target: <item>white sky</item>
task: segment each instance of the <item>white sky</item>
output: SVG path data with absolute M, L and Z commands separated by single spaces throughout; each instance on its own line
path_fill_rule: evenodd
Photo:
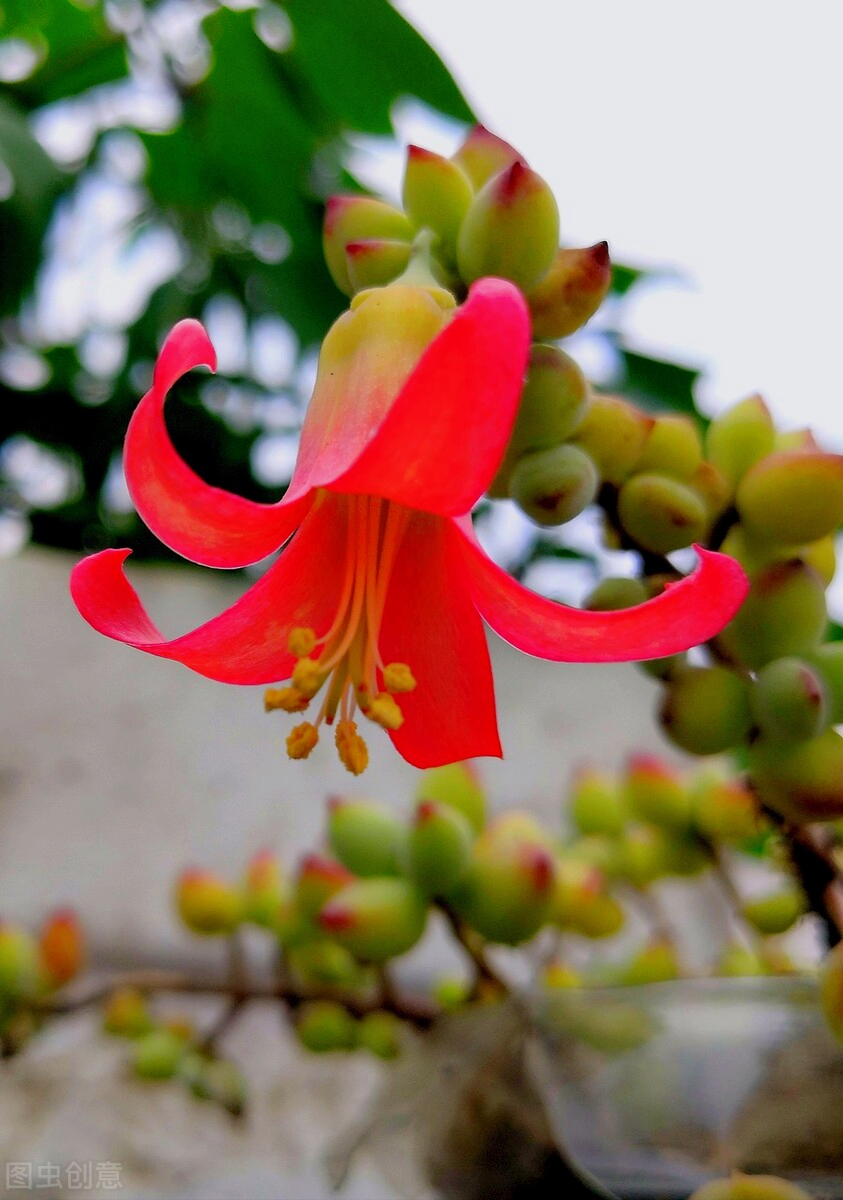
M 707 367 L 698 398 L 710 412 L 759 389 L 787 427 L 810 423 L 843 450 L 843 384 L 839 367 L 843 302 L 843 179 L 841 153 L 843 6 L 836 0 L 808 0 L 796 7 L 773 0 L 710 0 L 705 4 L 660 0 L 582 0 L 560 4 L 546 0 L 396 0 L 396 4 L 442 54 L 484 122 L 516 146 L 557 191 L 565 243 L 584 244 L 607 238 L 616 260 L 639 264 L 676 264 L 684 269 L 689 286 L 656 289 L 636 303 L 633 327 L 640 347 Z

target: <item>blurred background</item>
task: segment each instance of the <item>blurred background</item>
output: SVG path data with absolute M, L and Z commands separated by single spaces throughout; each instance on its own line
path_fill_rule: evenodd
M 322 265 L 320 234 L 324 198 L 337 191 L 397 191 L 408 140 L 451 154 L 475 118 L 515 144 L 557 191 L 566 245 L 608 240 L 617 266 L 612 298 L 567 347 L 596 383 L 647 403 L 705 417 L 756 389 L 787 424 L 811 423 L 832 447 L 843 447 L 837 354 L 843 251 L 837 141 L 843 87 L 835 60 L 843 19 L 834 5 L 808 3 L 796 27 L 784 9 L 713 2 L 697 13 L 669 3 L 519 4 L 515 27 L 511 4 L 422 0 L 303 0 L 226 6 L 201 0 L 4 1 L 0 22 L 0 651 L 4 697 L 0 725 L 0 915 L 32 924 L 60 902 L 79 908 L 101 963 L 186 962 L 205 952 L 177 931 L 169 907 L 173 877 L 187 861 L 234 872 L 259 845 L 274 845 L 288 862 L 318 835 L 325 794 L 348 790 L 348 777 L 328 756 L 297 765 L 285 759 L 281 724 L 262 716 L 259 691 L 224 688 L 101 639 L 80 620 L 67 597 L 68 570 L 79 555 L 108 546 L 132 546 L 135 582 L 166 633 L 180 632 L 221 610 L 245 588 L 244 575 L 205 572 L 176 561 L 137 520 L 121 476 L 121 440 L 165 332 L 184 315 L 203 319 L 219 352 L 219 374 L 189 377 L 168 403 L 167 422 L 180 452 L 205 479 L 259 500 L 277 499 L 289 478 L 320 339 L 344 303 Z M 237 1050 L 256 1067 L 265 1116 L 246 1145 L 209 1114 L 133 1092 L 88 1025 L 77 1021 L 0 1075 L 0 1158 L 45 1161 L 122 1157 L 134 1195 L 211 1195 L 210 1178 L 223 1179 L 221 1196 L 322 1196 L 318 1160 L 330 1132 L 376 1080 L 373 1065 L 335 1067 L 302 1059 L 271 1022 L 242 1034 Z M 529 805 L 554 819 L 573 761 L 619 762 L 629 749 L 660 744 L 650 716 L 654 685 L 625 667 L 557 669 L 493 645 L 506 760 L 483 766 L 494 806 Z M 506 503 L 483 515 L 484 538 L 500 560 L 530 585 L 575 602 L 593 583 L 604 556 L 588 518 L 540 536 Z M 414 774 L 382 741 L 362 790 L 403 807 L 409 804 Z M 444 952 L 441 943 L 406 969 L 422 976 Z M 358 1195 L 375 1200 L 380 1184 L 364 1175 Z

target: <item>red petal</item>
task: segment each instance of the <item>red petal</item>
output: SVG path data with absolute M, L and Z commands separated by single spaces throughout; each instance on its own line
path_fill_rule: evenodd
M 699 645 L 718 633 L 740 608 L 749 587 L 741 567 L 730 557 L 695 547 L 701 563 L 692 575 L 674 584 L 656 598 L 633 608 L 608 612 L 588 612 L 558 604 L 525 589 L 491 561 L 477 543 L 466 521 L 462 521 L 464 569 L 468 576 L 470 589 L 480 614 L 500 636 L 523 652 L 554 661 L 583 662 L 639 661 L 666 656 Z
M 184 557 L 207 566 L 233 568 L 250 564 L 272 553 L 291 535 L 306 512 L 307 504 L 261 505 L 204 483 L 178 455 L 168 435 L 162 412 L 169 388 L 188 371 L 202 364 L 215 370 L 215 352 L 202 326 L 194 319 L 178 322 L 167 338 L 156 364 L 153 385 L 136 409 L 129 426 L 124 449 L 124 467 L 128 487 L 141 518 L 162 542 Z
M 317 502 L 278 561 L 229 609 L 190 633 L 167 642 L 152 623 L 123 572 L 122 565 L 130 551 L 108 550 L 81 561 L 71 575 L 71 594 L 82 616 L 99 632 L 157 656 L 173 659 L 212 679 L 235 684 L 261 684 L 288 678 L 294 662 L 286 647 L 289 630 L 299 625 L 325 630 L 332 621 L 340 593 L 347 540 L 346 522 L 331 496 Z
M 530 324 L 525 302 L 515 286 L 503 280 L 490 278 L 474 283 L 466 301 L 449 324 L 430 345 L 389 410 L 380 428 L 348 472 L 331 485 L 338 490 L 378 495 L 419 510 L 447 516 L 467 513 L 491 482 L 503 457 L 518 407 L 529 352 Z
M 502 756 L 497 728 L 493 683 L 485 632 L 461 578 L 460 546 L 446 521 L 417 513 L 411 519 L 397 557 L 387 597 L 379 645 L 385 663 L 394 661 L 408 664 L 418 684 L 414 691 L 397 697 L 405 719 L 401 729 L 389 735 L 405 760 L 415 767 L 426 768 L 480 756 Z

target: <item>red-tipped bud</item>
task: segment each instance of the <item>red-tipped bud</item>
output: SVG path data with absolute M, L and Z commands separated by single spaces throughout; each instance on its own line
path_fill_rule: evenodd
M 349 275 L 346 250 L 349 244 L 372 239 L 410 243 L 413 235 L 412 223 L 404 213 L 385 202 L 366 196 L 334 196 L 327 202 L 323 231 L 323 251 L 331 275 L 339 289 L 350 296 L 356 291 Z
M 49 916 L 41 931 L 39 942 L 41 961 L 47 985 L 53 988 L 63 985 L 76 976 L 84 965 L 85 953 L 84 934 L 78 917 L 72 909 L 60 909 Z
M 368 878 L 350 883 L 333 897 L 322 910 L 319 917 L 320 926 L 363 962 L 382 962 L 405 953 L 420 939 L 424 931 L 427 915 L 427 900 L 410 882 L 396 878 Z
M 305 918 L 316 918 L 328 900 L 348 884 L 354 881 L 355 877 L 353 873 L 335 859 L 323 854 L 312 853 L 307 855 L 300 861 L 296 883 L 296 906 Z
M 749 594 L 738 614 L 717 638 L 718 645 L 731 660 L 756 670 L 775 659 L 787 656 L 806 657 L 815 651 L 823 638 L 827 623 L 825 591 L 822 581 L 816 572 L 799 559 L 774 563 L 758 572 L 752 580 Z
M 586 323 L 597 310 L 605 297 L 611 284 L 612 269 L 606 241 L 585 248 L 559 249 L 548 272 L 527 295 L 535 337 L 553 339 L 567 337 Z
M 484 790 L 475 766 L 470 762 L 461 762 L 427 770 L 422 773 L 416 794 L 416 799 L 430 799 L 449 806 L 464 815 L 475 830 L 479 833 L 485 825 L 487 804 Z
M 631 811 L 641 820 L 672 829 L 685 829 L 690 825 L 692 804 L 690 792 L 682 775 L 668 763 L 651 754 L 637 754 L 630 757 L 627 768 L 625 784 L 627 800 Z
M 706 434 L 706 458 L 720 470 L 734 491 L 741 479 L 752 466 L 774 450 L 775 430 L 769 410 L 760 395 L 753 395 L 722 413 L 711 422 Z
M 247 864 L 243 888 L 243 899 L 244 919 L 264 928 L 277 929 L 282 907 L 287 899 L 287 891 L 283 878 L 280 863 L 276 854 L 271 849 L 263 849 L 255 854 Z
M 837 529 L 843 521 L 843 456 L 818 452 L 782 451 L 767 456 L 746 472 L 737 489 L 736 504 L 743 524 L 752 536 L 786 545 L 797 545 L 823 538 Z
M 224 935 L 232 933 L 243 918 L 242 898 L 238 890 L 226 881 L 212 872 L 199 868 L 190 868 L 183 872 L 177 883 L 176 898 L 177 909 L 184 923 L 192 932 L 204 935 Z
M 763 827 L 759 805 L 752 790 L 739 780 L 725 779 L 720 776 L 707 774 L 695 781 L 692 790 L 694 801 L 694 824 L 704 836 L 712 840 L 733 844 L 755 838 Z
M 474 126 L 463 143 L 453 156 L 453 161 L 463 169 L 472 182 L 475 188 L 479 189 L 494 175 L 517 161 L 524 161 L 516 149 L 480 124 Z
M 749 771 L 752 782 L 763 802 L 795 823 L 828 820 L 843 816 L 843 739 L 835 729 L 828 729 L 817 737 L 800 743 L 770 742 L 761 738 L 749 748 Z
M 111 993 L 105 1003 L 103 1010 L 103 1029 L 113 1035 L 131 1038 L 139 1037 L 151 1031 L 153 1023 L 144 995 L 132 988 L 120 988 Z
M 409 146 L 403 186 L 403 202 L 405 210 L 417 229 L 429 228 L 438 236 L 437 250 L 442 250 L 449 264 L 454 262 L 458 232 L 473 197 L 472 183 L 460 164 L 417 146 Z
M 346 245 L 346 260 L 349 279 L 355 293 L 370 288 L 383 286 L 398 278 L 408 266 L 410 255 L 410 243 L 395 240 L 381 239 L 367 239 L 350 242 Z
M 394 875 L 400 873 L 399 858 L 406 840 L 407 830 L 405 823 L 389 808 L 377 802 L 333 797 L 328 807 L 327 835 L 331 848 L 341 863 L 356 875 L 363 877 Z
M 409 876 L 426 894 L 443 896 L 455 885 L 463 873 L 469 858 L 474 832 L 467 818 L 461 813 L 447 805 L 431 800 L 421 800 L 417 805 L 406 848 L 406 869 Z

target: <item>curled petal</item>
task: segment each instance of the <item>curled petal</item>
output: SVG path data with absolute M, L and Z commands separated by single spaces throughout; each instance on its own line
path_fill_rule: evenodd
M 464 520 L 453 536 L 462 538 L 462 555 L 471 593 L 480 614 L 503 639 L 524 652 L 553 661 L 582 662 L 639 661 L 667 656 L 697 646 L 717 634 L 739 609 L 749 588 L 742 567 L 727 556 L 695 547 L 701 563 L 691 575 L 669 586 L 660 596 L 633 608 L 607 612 L 589 612 L 561 605 L 525 589 L 491 561 L 482 550 Z
M 222 682 L 237 684 L 264 684 L 289 677 L 294 661 L 287 649 L 288 632 L 295 627 L 327 628 L 333 617 L 344 569 L 347 535 L 346 523 L 331 496 L 318 497 L 312 510 L 276 563 L 232 607 L 188 634 L 171 640 L 164 639 L 148 616 L 122 569 L 128 550 L 108 550 L 80 561 L 71 575 L 71 594 L 82 616 L 99 632 L 153 655 L 176 660 L 200 674 Z
M 129 491 L 141 518 L 162 542 L 187 559 L 211 567 L 234 568 L 253 563 L 273 552 L 292 534 L 305 513 L 308 501 L 262 505 L 209 485 L 189 468 L 172 445 L 162 413 L 169 388 L 188 371 L 200 365 L 215 369 L 216 355 L 204 329 L 196 320 L 183 320 L 172 329 L 157 360 L 152 389 L 142 398 L 130 422 L 124 449 L 124 468 Z
M 413 767 L 426 768 L 474 757 L 503 755 L 497 729 L 492 673 L 484 629 L 460 577 L 460 548 L 443 520 L 416 513 L 411 519 L 398 554 L 388 590 L 379 644 L 383 660 L 408 663 L 417 682 L 416 689 L 397 697 L 405 719 L 401 728 L 390 735 L 398 751 Z

